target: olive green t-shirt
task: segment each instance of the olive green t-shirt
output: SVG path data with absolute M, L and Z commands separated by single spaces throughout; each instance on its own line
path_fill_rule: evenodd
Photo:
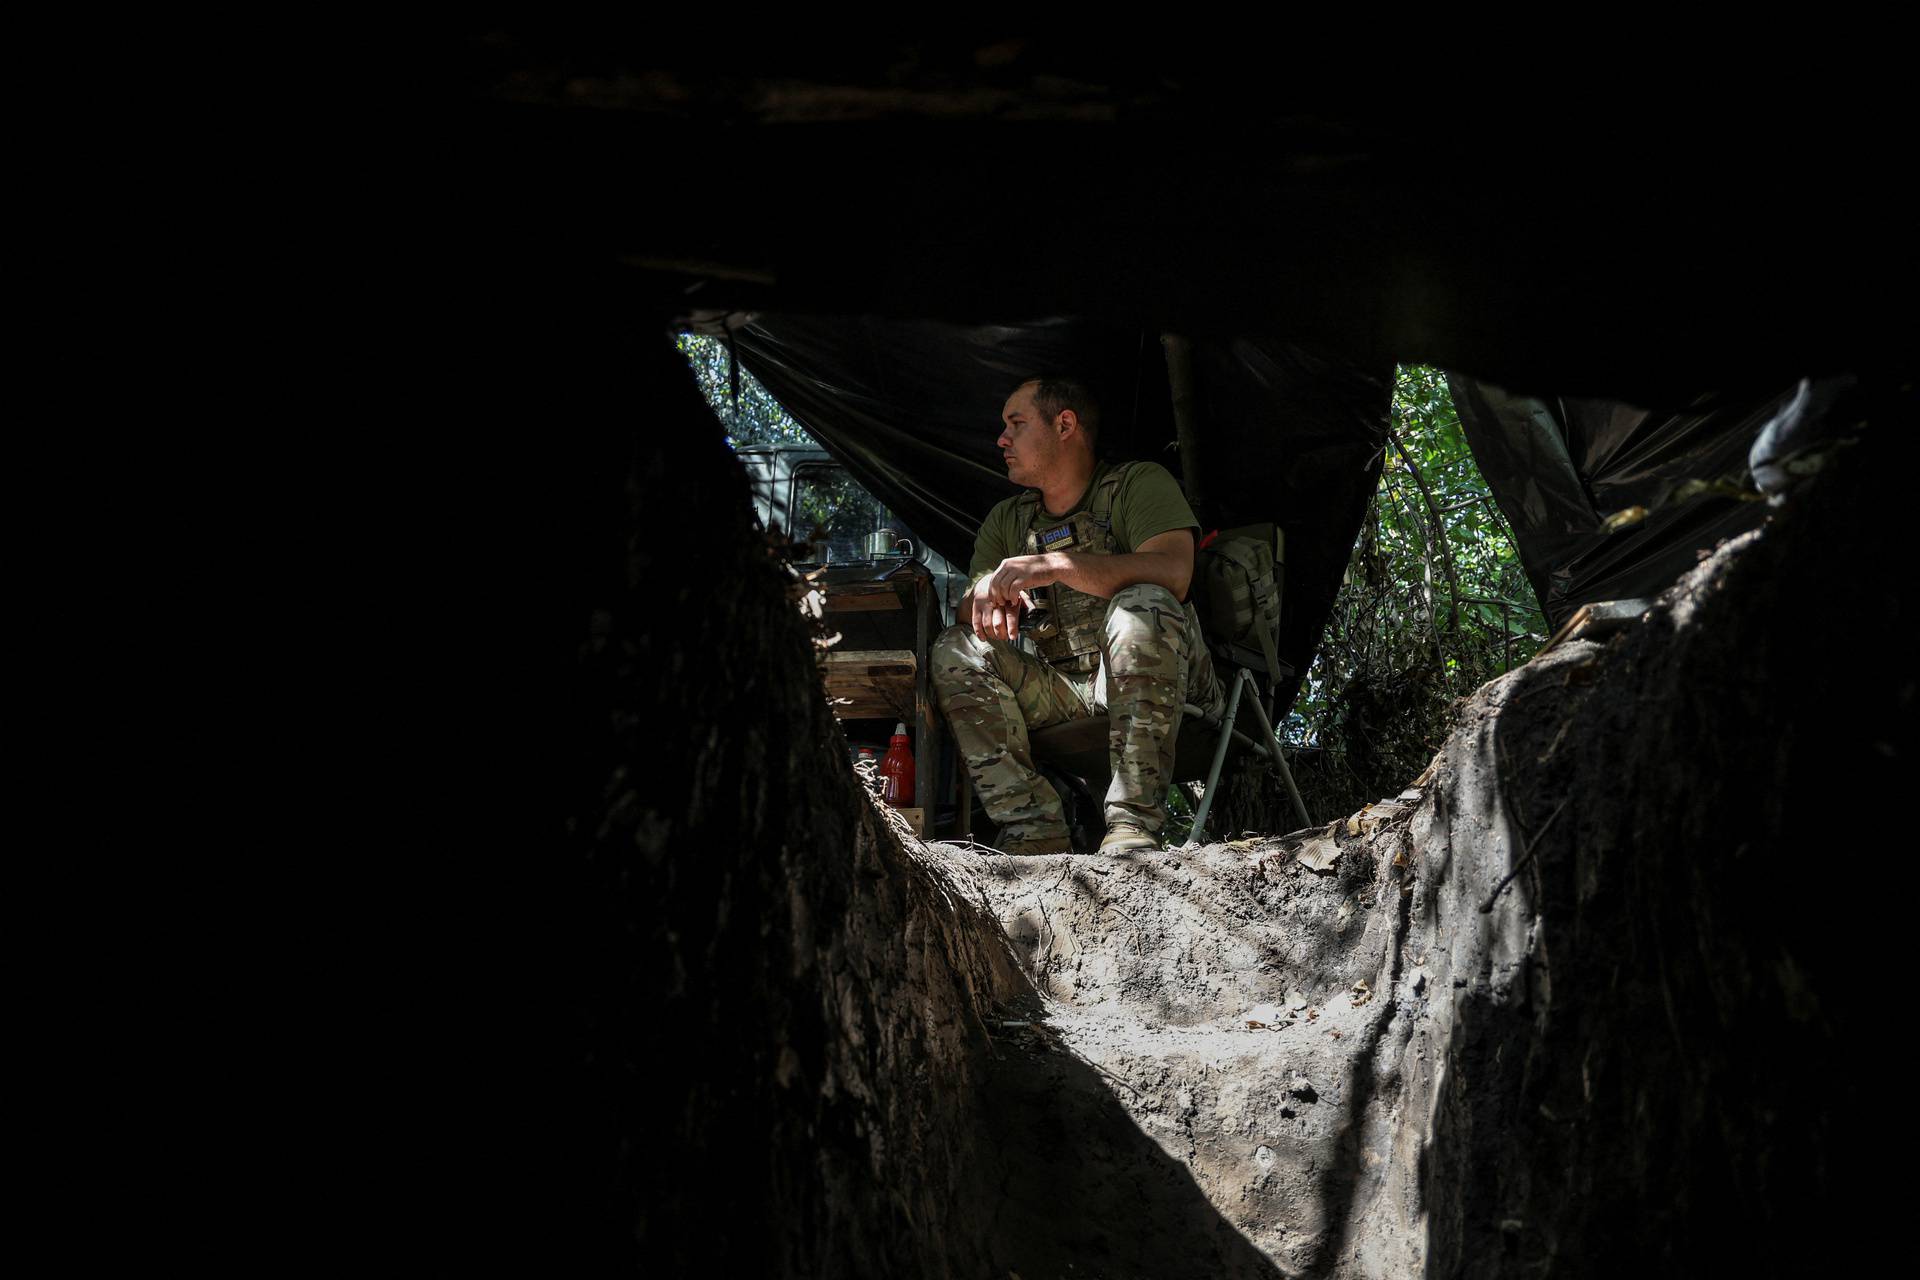
M 1130 553 L 1158 534 L 1179 529 L 1198 530 L 1199 525 L 1177 482 L 1162 465 L 1150 461 L 1099 465 L 1087 489 L 1071 509 L 1062 513 L 1043 512 L 1047 518 L 1065 519 L 1091 506 L 1094 491 L 1101 476 L 1116 466 L 1126 471 L 1115 493 L 1110 517 L 1119 553 Z M 977 583 L 1008 557 L 1027 554 L 1027 523 L 1021 519 L 1022 508 L 1018 495 L 998 503 L 988 514 L 977 537 L 970 567 L 970 580 Z

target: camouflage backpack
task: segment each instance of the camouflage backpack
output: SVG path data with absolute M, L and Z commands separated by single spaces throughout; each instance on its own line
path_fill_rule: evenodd
M 1266 523 L 1212 531 L 1200 541 L 1196 553 L 1192 599 L 1213 651 L 1224 660 L 1263 675 L 1269 689 L 1293 670 L 1279 659 L 1277 648 L 1284 569 L 1284 533 L 1276 524 Z

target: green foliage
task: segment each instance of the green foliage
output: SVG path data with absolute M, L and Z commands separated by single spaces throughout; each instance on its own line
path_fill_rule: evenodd
M 1422 365 L 1399 369 L 1390 417 L 1397 444 L 1387 443 L 1386 462 L 1319 648 L 1284 732 L 1291 744 L 1305 748 L 1315 815 L 1347 812 L 1401 788 L 1422 770 L 1447 733 L 1456 699 L 1532 656 L 1545 639 L 1543 616 L 1524 574 L 1509 530 L 1471 456 L 1442 372 Z
M 687 358 L 706 399 L 726 428 L 729 447 L 756 445 L 785 445 L 817 447 L 817 443 L 805 430 L 743 366 L 738 371 L 738 399 L 733 394 L 732 362 L 728 344 L 720 339 L 688 333 L 677 336 L 676 347 Z

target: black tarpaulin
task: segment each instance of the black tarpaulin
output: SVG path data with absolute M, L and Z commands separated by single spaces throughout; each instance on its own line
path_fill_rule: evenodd
M 1719 540 L 1753 528 L 1765 517 L 1765 504 L 1708 493 L 1687 497 L 1681 487 L 1688 482 L 1744 478 L 1753 439 L 1792 395 L 1792 389 L 1761 399 L 1674 412 L 1652 411 L 1604 399 L 1519 395 L 1460 375 L 1449 375 L 1453 400 L 1476 461 L 1512 529 L 1524 567 L 1551 624 L 1557 626 L 1583 603 L 1657 595 Z M 1604 526 L 1609 517 L 1635 507 L 1649 510 L 1645 519 L 1610 533 Z
M 1043 373 L 1073 373 L 1091 382 L 1104 403 L 1099 452 L 1108 459 L 1151 459 L 1181 475 L 1165 356 L 1157 333 L 1082 319 L 1049 319 L 1014 325 L 966 326 L 892 319 L 762 316 L 736 332 L 740 362 L 860 481 L 944 557 L 965 566 L 979 524 L 991 506 L 1014 493 L 997 446 L 1004 400 L 1023 379 Z M 1273 520 L 1286 530 L 1287 560 L 1280 656 L 1304 674 L 1331 607 L 1378 474 L 1392 384 L 1392 366 L 1365 367 L 1339 354 L 1265 339 L 1199 339 L 1192 344 L 1200 422 L 1201 520 L 1209 528 Z M 1281 688 L 1283 706 L 1294 688 Z

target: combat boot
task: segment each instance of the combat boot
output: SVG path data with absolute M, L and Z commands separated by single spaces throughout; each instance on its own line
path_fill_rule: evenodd
M 1119 822 L 1111 825 L 1099 848 L 1099 853 L 1103 855 L 1122 854 L 1138 850 L 1158 850 L 1161 846 L 1159 839 L 1138 826 L 1129 823 Z

